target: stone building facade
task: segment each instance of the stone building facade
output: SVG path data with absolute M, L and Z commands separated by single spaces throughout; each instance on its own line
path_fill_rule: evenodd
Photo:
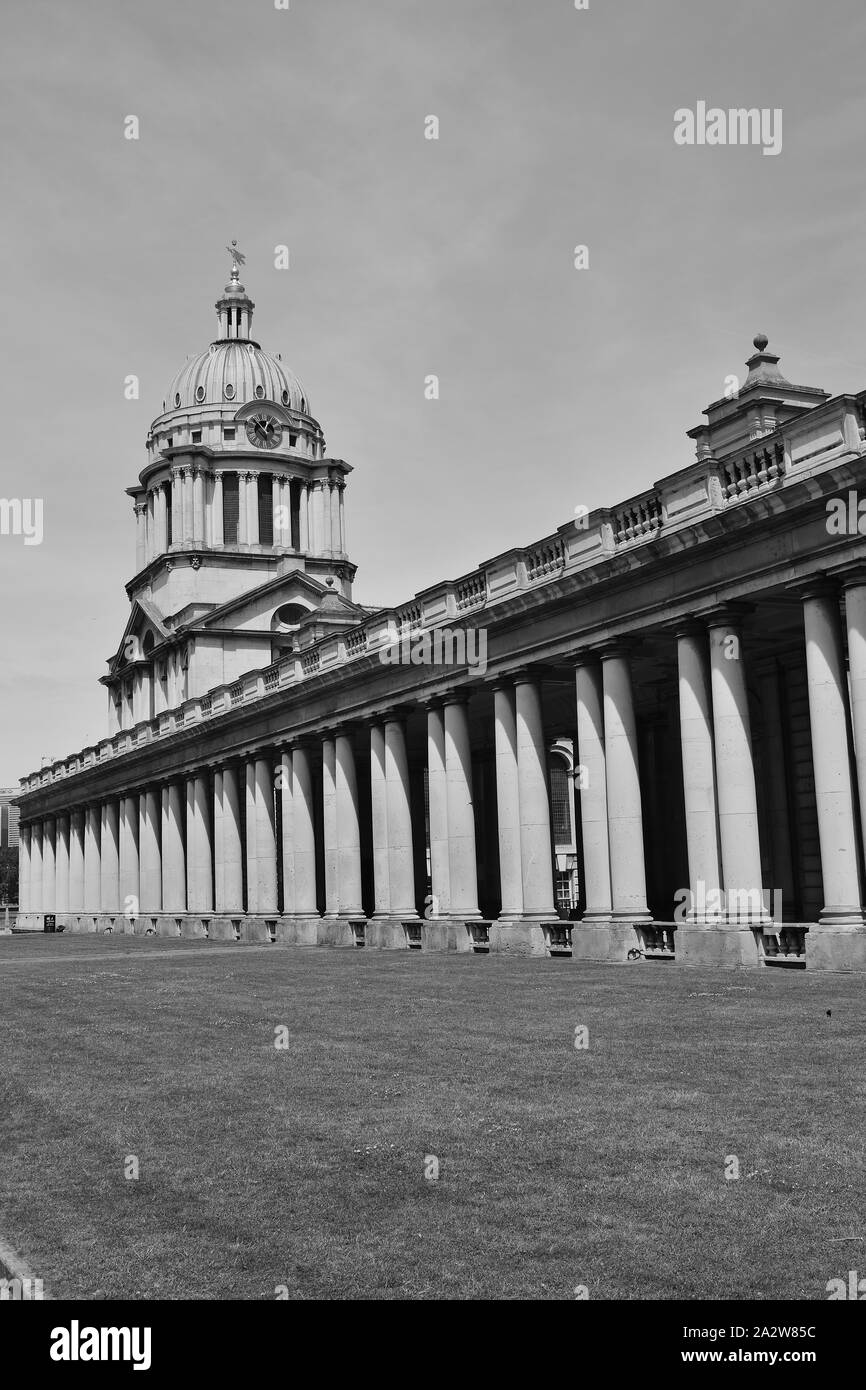
M 394 609 L 367 609 L 354 601 L 345 527 L 348 464 L 326 456 L 324 436 L 297 378 L 251 339 L 253 306 L 234 270 L 218 306 L 218 339 L 177 373 L 147 440 L 147 464 L 132 489 L 138 543 L 129 622 L 108 669 L 109 734 L 97 744 L 21 780 L 19 929 L 40 929 L 47 913 L 68 931 L 121 931 L 268 942 L 549 955 L 601 961 L 671 957 L 684 964 L 866 969 L 863 826 L 866 822 L 866 536 L 860 534 L 857 489 L 866 475 L 866 392 L 836 396 L 788 382 L 760 336 L 739 393 L 715 401 L 692 431 L 697 460 L 618 505 L 567 518 L 551 536 L 495 556 L 468 575 L 430 587 Z

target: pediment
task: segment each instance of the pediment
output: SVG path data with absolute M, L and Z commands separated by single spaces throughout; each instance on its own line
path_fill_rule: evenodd
M 109 674 L 113 675 L 146 656 L 150 649 L 161 644 L 170 636 L 162 614 L 150 600 L 138 597 L 132 604 L 129 617 L 117 649 L 112 657 L 108 659 Z

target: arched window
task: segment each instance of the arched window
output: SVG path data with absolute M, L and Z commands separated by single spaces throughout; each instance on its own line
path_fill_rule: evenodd
M 572 827 L 571 804 L 568 767 L 562 756 L 552 755 L 549 761 L 549 771 L 553 838 L 555 844 L 570 844 L 572 840 Z

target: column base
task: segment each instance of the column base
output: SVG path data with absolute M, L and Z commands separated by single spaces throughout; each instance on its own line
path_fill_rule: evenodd
M 480 926 L 481 918 L 465 919 L 440 916 L 434 919 L 425 919 L 421 926 L 422 950 L 431 952 L 470 953 L 474 950 L 473 939 L 473 925 Z
M 318 914 L 285 914 L 278 919 L 277 928 L 277 941 L 282 944 L 312 947 L 318 945 L 318 931 L 321 919 Z
M 591 919 L 585 918 L 571 923 L 572 959 L 589 962 L 624 963 L 629 960 L 629 952 L 645 952 L 645 939 L 639 927 L 652 925 L 653 918 L 635 917 L 624 918 L 612 914 L 606 918 L 601 916 Z
M 491 922 L 489 930 L 489 942 L 490 952 L 511 955 L 546 957 L 548 953 L 544 929 L 540 923 L 529 922 L 516 918 Z
M 834 928 L 848 928 L 854 930 L 866 928 L 866 920 L 859 905 L 825 905 L 819 913 L 819 926 Z
M 835 930 L 820 924 L 806 932 L 806 958 L 807 970 L 845 972 L 866 971 L 866 929 L 860 928 Z
M 724 923 L 715 925 L 701 925 L 686 922 L 677 926 L 675 937 L 677 963 L 687 966 L 707 966 L 730 970 L 761 965 L 762 959 L 759 944 L 760 926 L 729 925 Z
M 318 920 L 317 926 L 316 945 L 346 948 L 355 946 L 355 932 L 350 924 L 349 915 L 333 917 L 326 916 Z M 352 914 L 352 920 L 361 921 L 363 914 Z
M 408 930 L 410 926 L 417 935 L 417 945 L 421 945 L 422 924 L 419 918 L 406 916 L 405 918 L 393 917 L 386 919 L 374 919 L 367 922 L 366 945 L 374 949 L 397 950 L 407 950 L 410 945 Z

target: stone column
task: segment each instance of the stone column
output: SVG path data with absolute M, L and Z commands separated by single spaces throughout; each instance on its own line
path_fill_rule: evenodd
M 117 913 L 119 909 L 119 811 L 117 799 L 111 798 L 102 804 L 100 855 L 100 875 L 101 887 L 100 891 L 101 911 L 105 913 Z
M 326 737 L 322 744 L 322 787 L 323 809 L 325 887 L 325 918 L 335 918 L 339 912 L 338 862 L 335 765 L 336 758 L 334 738 Z
M 187 903 L 189 912 L 208 914 L 213 911 L 212 839 L 209 780 L 206 773 L 198 772 L 186 781 L 187 864 Z
M 247 496 L 249 475 L 245 472 L 238 472 L 237 476 L 238 480 L 238 544 L 247 544 L 249 539 L 248 524 L 248 509 Z
M 390 914 L 390 890 L 386 772 L 385 725 L 377 723 L 372 725 L 370 730 L 371 752 L 370 770 L 374 889 L 374 918 L 387 918 Z
M 602 668 L 609 848 L 610 852 L 612 915 L 613 919 L 639 923 L 651 920 L 647 907 L 641 795 L 638 762 L 637 730 L 633 702 L 629 658 L 625 649 L 613 646 L 602 653 Z
M 353 747 L 350 735 L 344 731 L 335 736 L 335 785 L 338 855 L 339 912 L 343 916 L 362 916 L 360 833 L 358 789 Z
M 23 916 L 30 911 L 30 858 L 31 826 L 22 824 L 19 829 L 19 881 L 18 900 L 19 914 Z
M 162 909 L 162 877 L 160 843 L 160 827 L 161 813 L 159 793 L 152 787 L 139 794 L 139 860 L 140 906 L 142 913 L 159 913 Z
M 255 761 L 252 757 L 246 762 L 245 777 L 246 878 L 247 882 L 246 905 L 247 914 L 255 914 L 258 910 L 258 879 L 257 862 Z
M 225 858 L 223 808 L 223 773 L 221 767 L 213 767 L 212 807 L 214 888 L 214 907 L 216 912 L 221 912 L 225 897 Z
M 342 554 L 347 554 L 347 545 L 346 522 L 344 500 L 345 484 L 342 480 L 338 485 L 339 509 L 339 520 L 340 550 Z
M 100 911 L 101 895 L 100 847 L 101 837 L 101 808 L 97 805 L 91 805 L 86 808 L 86 823 L 84 845 L 84 910 L 94 915 Z
M 692 623 L 684 626 L 677 632 L 679 705 L 684 797 L 691 902 L 687 904 L 686 923 L 697 926 L 714 925 L 719 920 L 712 904 L 719 904 L 720 872 L 712 714 L 707 636 L 702 626 Z M 706 908 L 710 905 L 709 922 Z
M 68 909 L 71 914 L 83 912 L 85 904 L 84 888 L 85 882 L 85 831 L 86 813 L 81 810 L 74 810 L 70 817 L 69 866 L 69 892 Z
M 241 806 L 238 769 L 236 764 L 223 765 L 221 781 L 222 795 L 221 830 L 223 866 L 218 881 L 217 911 L 227 915 L 237 915 L 243 912 L 243 854 Z
M 46 913 L 54 913 L 56 909 L 56 871 L 55 848 L 56 826 L 54 818 L 48 818 L 43 821 L 42 844 L 42 910 Z
M 31 832 L 30 855 L 30 911 L 35 914 L 40 914 L 43 910 L 43 867 L 42 844 L 43 834 L 42 821 L 32 823 Z
M 832 586 L 818 582 L 803 593 L 806 657 L 816 805 L 818 820 L 824 899 L 820 920 L 822 926 L 864 927 L 859 871 L 859 857 L 849 750 L 849 723 L 846 673 L 837 595 Z M 855 645 L 855 663 L 860 659 Z
M 258 473 L 249 472 L 248 476 L 247 497 L 247 538 L 250 544 L 254 545 L 260 542 L 258 498 Z
M 309 491 L 308 484 L 302 480 L 299 487 L 299 548 L 302 553 L 307 552 L 310 548 L 309 513 Z
M 519 674 L 515 680 L 516 739 L 519 798 L 521 868 L 523 890 L 524 918 L 540 920 L 556 916 L 553 897 L 552 838 L 544 735 L 540 688 L 537 679 L 528 674 Z
M 494 685 L 494 727 L 497 811 L 501 896 L 502 904 L 499 919 L 522 918 L 524 909 L 520 838 L 520 801 L 518 769 L 517 731 L 514 686 L 510 682 Z
M 428 795 L 429 803 L 429 828 L 432 902 L 430 914 L 431 918 L 448 916 L 450 912 L 450 880 L 446 759 L 444 712 L 440 702 L 428 705 L 427 720 Z
M 449 844 L 450 915 L 462 919 L 480 918 L 477 891 L 477 868 L 470 740 L 467 710 L 467 697 L 456 693 L 446 696 L 444 710 L 445 756 L 447 792 L 447 816 Z
M 280 753 L 280 772 L 278 789 L 280 794 L 282 845 L 282 912 L 284 916 L 295 916 L 294 834 L 293 820 L 292 751 L 285 747 Z
M 184 808 L 180 785 L 173 781 L 162 789 L 162 826 L 161 849 L 162 884 L 162 911 L 168 913 L 184 913 L 186 909 L 186 884 L 183 834 Z
M 316 857 L 313 783 L 308 748 L 301 744 L 295 744 L 292 750 L 292 782 L 295 894 L 295 916 L 318 916 L 316 889 Z
M 140 917 L 141 903 L 139 841 L 139 798 L 137 793 L 120 798 L 120 845 L 119 864 L 120 886 L 120 909 L 129 920 Z
M 848 664 L 852 719 L 859 801 L 861 834 L 866 836 L 866 569 L 861 568 L 843 576 L 848 650 Z
M 148 562 L 147 549 L 146 518 L 146 503 L 134 502 L 134 512 L 136 520 L 136 572 L 143 570 Z
M 323 484 L 321 480 L 317 479 L 310 484 L 311 492 L 310 510 L 311 532 L 311 553 L 321 555 L 324 549 L 324 519 Z
M 184 537 L 184 528 L 183 517 L 184 513 L 183 500 L 183 469 L 179 466 L 171 468 L 171 505 L 172 527 L 172 544 L 176 547 L 182 546 Z
M 576 713 L 579 765 L 579 798 L 583 852 L 583 885 L 585 904 L 583 923 L 609 923 L 612 910 L 603 706 L 603 687 L 601 667 L 597 661 L 581 662 L 576 669 Z
M 65 914 L 69 912 L 70 818 L 68 814 L 63 814 L 57 817 L 55 851 L 56 880 L 55 909 L 58 914 Z
M 256 808 L 256 863 L 258 878 L 256 897 L 257 911 L 262 914 L 273 915 L 277 913 L 277 860 L 273 773 L 270 758 L 258 755 L 255 762 Z
M 183 541 L 185 548 L 190 548 L 193 543 L 194 532 L 193 513 L 194 506 L 193 497 L 193 471 L 191 466 L 185 464 L 182 468 L 182 506 L 183 528 Z
M 160 484 L 156 490 L 155 497 L 155 521 L 157 554 L 163 554 L 167 548 L 167 515 L 166 494 L 164 485 Z
M 211 544 L 215 547 L 221 547 L 224 543 L 224 513 L 223 476 L 221 472 L 217 472 L 214 476 L 213 483 L 213 489 L 210 506 L 210 528 Z
M 202 469 L 197 465 L 193 471 L 193 542 L 196 548 L 203 547 L 205 536 L 205 498 L 204 494 L 205 480 Z
M 287 476 L 281 474 L 274 477 L 275 502 L 274 544 L 284 548 L 291 548 L 291 499 L 289 482 Z
M 764 907 L 755 775 L 741 632 L 742 613 L 732 608 L 724 608 L 709 615 L 711 678 L 715 758 L 723 886 L 727 919 L 742 929 L 761 924 L 767 917 Z
M 329 496 L 330 530 L 330 549 L 335 556 L 341 552 L 340 535 L 339 489 L 336 483 L 332 482 L 328 484 Z
M 390 914 L 403 920 L 416 919 L 412 826 L 409 789 L 409 774 L 404 725 L 400 716 L 388 715 L 385 725 L 385 769 L 387 802 L 388 852 Z

